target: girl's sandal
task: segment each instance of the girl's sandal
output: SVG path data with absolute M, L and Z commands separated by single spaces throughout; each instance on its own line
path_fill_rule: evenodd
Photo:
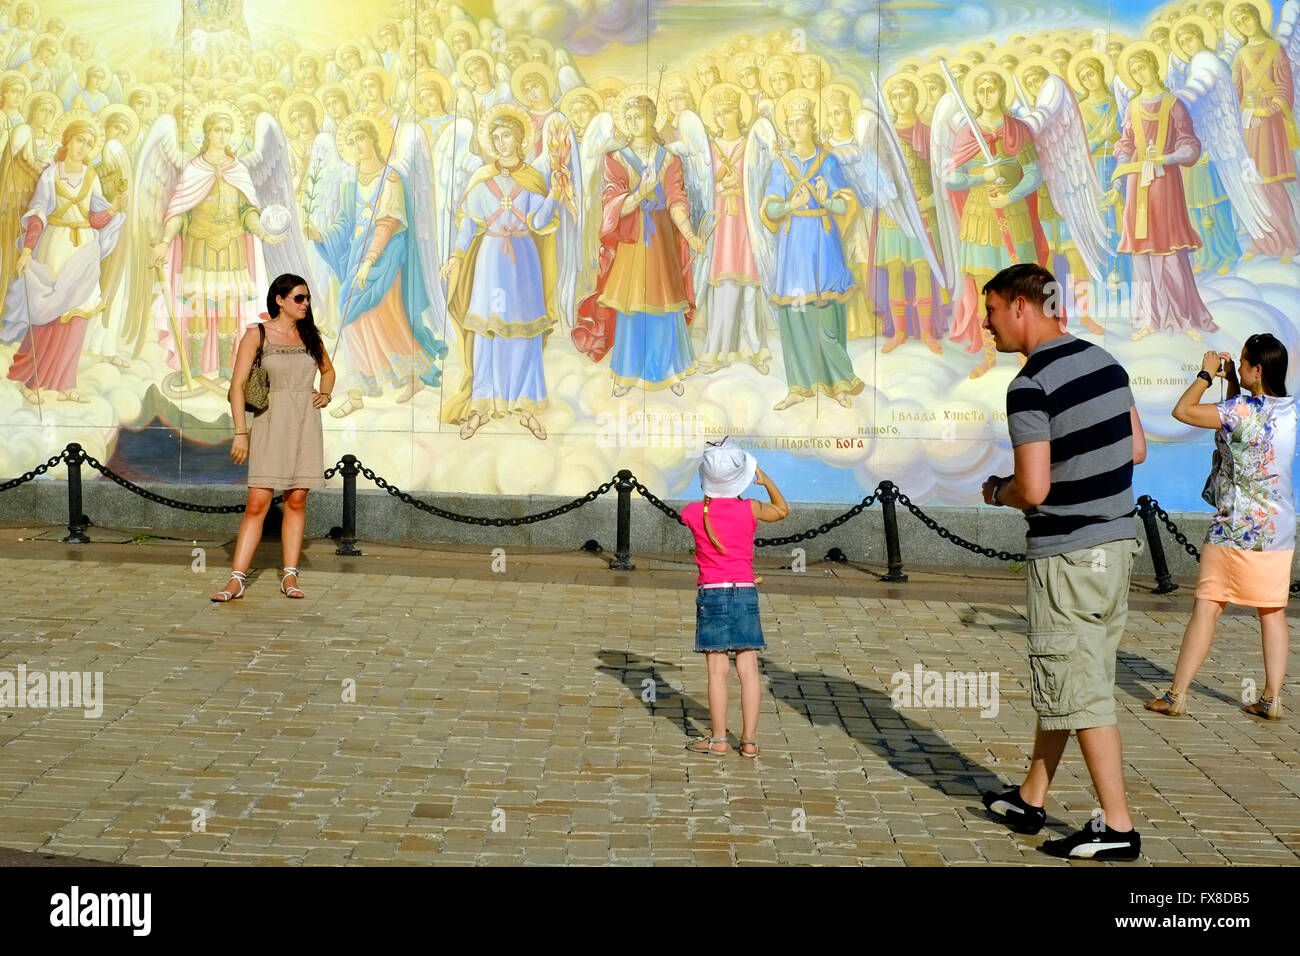
M 244 572 L 235 570 L 231 572 L 230 577 L 238 582 L 239 586 L 239 591 L 235 593 L 225 590 L 219 592 L 211 598 L 211 601 L 217 603 L 226 603 L 233 600 L 242 598 L 245 591 L 245 587 L 244 582 L 248 575 Z
M 295 567 L 286 567 L 282 576 L 281 587 L 281 591 L 286 597 L 300 599 L 305 597 L 305 592 L 297 586 L 290 586 L 286 588 L 284 582 L 290 576 L 294 576 L 296 581 L 299 575 L 299 570 Z
M 757 757 L 759 753 L 759 749 L 755 739 L 740 739 L 740 755 L 746 758 L 753 759 Z M 754 749 L 752 753 L 746 751 L 746 746 L 753 746 Z
M 1186 694 L 1175 694 L 1171 689 L 1162 696 L 1148 701 L 1144 705 L 1147 710 L 1171 716 L 1178 716 L 1186 713 Z
M 715 743 L 727 744 L 727 738 L 713 738 L 706 735 L 695 739 L 684 747 L 687 751 L 700 754 L 708 754 L 714 756 L 721 756 L 727 754 L 727 749 L 719 750 L 712 749 Z M 704 743 L 703 747 L 699 746 Z
M 1267 720 L 1281 720 L 1283 713 L 1280 697 L 1276 696 L 1272 698 L 1261 696 L 1256 703 L 1246 705 L 1242 708 L 1245 713 L 1261 717 Z

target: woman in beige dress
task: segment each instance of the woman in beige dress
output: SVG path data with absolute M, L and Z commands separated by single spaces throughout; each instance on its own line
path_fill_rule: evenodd
M 320 410 L 329 404 L 336 375 L 315 325 L 307 282 L 299 276 L 286 274 L 274 279 L 267 295 L 267 320 L 261 325 L 265 335 L 243 335 L 236 358 L 230 391 L 231 411 L 237 429 L 230 457 L 238 464 L 248 463 L 248 499 L 236 543 L 232 572 L 226 588 L 211 597 L 216 603 L 242 598 L 247 571 L 262 534 L 263 522 L 276 489 L 284 489 L 284 517 L 281 532 L 284 567 L 280 590 L 289 598 L 306 597 L 298 586 L 298 564 L 305 524 L 305 502 L 308 489 L 324 487 L 323 441 Z M 244 389 L 261 343 L 263 351 L 262 364 L 269 374 L 269 406 L 246 427 Z M 318 371 L 320 375 L 320 389 L 313 388 Z

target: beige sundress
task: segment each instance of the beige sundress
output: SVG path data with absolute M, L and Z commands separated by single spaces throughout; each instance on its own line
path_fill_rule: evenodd
M 264 343 L 262 364 L 269 376 L 269 401 L 267 410 L 255 416 L 250 428 L 247 486 L 279 490 L 295 488 L 314 489 L 324 488 L 323 442 L 321 412 L 311 404 L 318 368 L 303 345 L 279 345 L 268 341 Z

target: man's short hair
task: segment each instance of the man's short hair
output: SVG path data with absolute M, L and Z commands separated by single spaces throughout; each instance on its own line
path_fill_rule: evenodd
M 1061 310 L 1060 285 L 1051 272 L 1035 263 L 1023 263 L 1004 268 L 986 283 L 982 290 L 984 294 L 995 293 L 1008 302 L 1022 297 L 1035 306 L 1047 316 L 1059 317 Z

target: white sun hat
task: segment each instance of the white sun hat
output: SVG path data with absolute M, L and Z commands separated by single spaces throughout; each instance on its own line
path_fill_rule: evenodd
M 725 444 L 707 446 L 704 450 L 699 471 L 702 490 L 707 497 L 736 497 L 753 482 L 757 468 L 757 461 L 752 455 L 737 446 Z

